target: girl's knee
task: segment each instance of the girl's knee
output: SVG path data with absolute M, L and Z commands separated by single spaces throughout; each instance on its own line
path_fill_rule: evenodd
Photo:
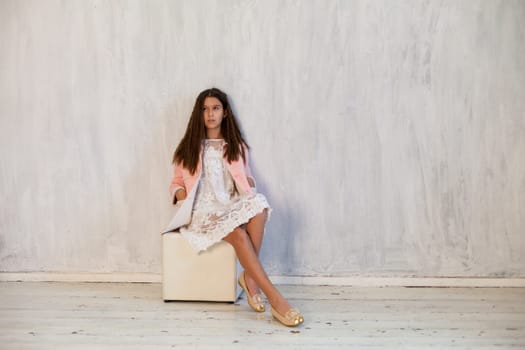
M 235 247 L 236 246 L 244 244 L 249 238 L 247 233 L 246 230 L 240 227 L 235 228 L 230 234 L 229 234 L 223 239 Z

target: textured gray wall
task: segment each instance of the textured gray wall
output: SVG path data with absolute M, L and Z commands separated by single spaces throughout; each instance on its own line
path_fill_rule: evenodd
M 160 272 L 160 231 L 172 215 L 167 187 L 171 176 L 171 155 L 184 131 L 197 92 L 215 85 L 229 93 L 251 147 L 258 184 L 274 208 L 261 256 L 270 274 L 352 276 L 525 276 L 525 1 L 512 1 L 16 1 L 0 0 L 0 271 Z

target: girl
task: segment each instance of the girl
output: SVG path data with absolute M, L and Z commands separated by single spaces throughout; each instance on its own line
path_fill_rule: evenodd
M 265 307 L 260 291 L 264 292 L 271 306 L 271 314 L 285 326 L 297 326 L 305 320 L 299 311 L 291 306 L 270 281 L 258 258 L 263 236 L 265 223 L 270 214 L 270 208 L 264 195 L 256 192 L 255 185 L 249 166 L 249 148 L 242 135 L 225 93 L 215 87 L 201 92 L 197 98 L 184 136 L 173 155 L 174 173 L 170 188 L 174 203 L 180 212 L 188 212 L 187 219 L 183 219 L 178 226 L 179 231 L 197 251 L 204 250 L 220 240 L 224 240 L 232 245 L 241 264 L 245 270 L 240 274 L 238 282 L 246 294 L 249 305 L 257 312 L 265 312 Z

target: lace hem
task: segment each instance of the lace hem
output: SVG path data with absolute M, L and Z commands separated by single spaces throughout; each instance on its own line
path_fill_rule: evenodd
M 257 214 L 268 208 L 268 219 L 270 218 L 271 208 L 263 194 L 258 194 L 242 197 L 233 204 L 229 212 L 221 213 L 216 212 L 203 214 L 195 210 L 192 220 L 190 224 L 179 229 L 180 233 L 189 243 L 192 248 L 198 252 L 204 251 L 216 243 L 220 241 L 237 227 L 246 223 Z

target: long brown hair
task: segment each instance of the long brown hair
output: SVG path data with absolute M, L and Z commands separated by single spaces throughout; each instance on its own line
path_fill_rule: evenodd
M 216 88 L 212 88 L 203 91 L 198 95 L 189 121 L 183 138 L 174 152 L 173 163 L 181 163 L 183 167 L 189 170 L 192 176 L 196 171 L 202 146 L 202 142 L 206 137 L 206 128 L 204 123 L 203 108 L 205 97 L 215 97 L 221 102 L 224 112 L 224 117 L 221 123 L 221 132 L 227 145 L 224 151 L 224 157 L 230 162 L 237 160 L 240 155 L 245 162 L 245 156 L 244 147 L 249 148 L 243 137 L 235 117 L 230 106 L 226 93 Z

